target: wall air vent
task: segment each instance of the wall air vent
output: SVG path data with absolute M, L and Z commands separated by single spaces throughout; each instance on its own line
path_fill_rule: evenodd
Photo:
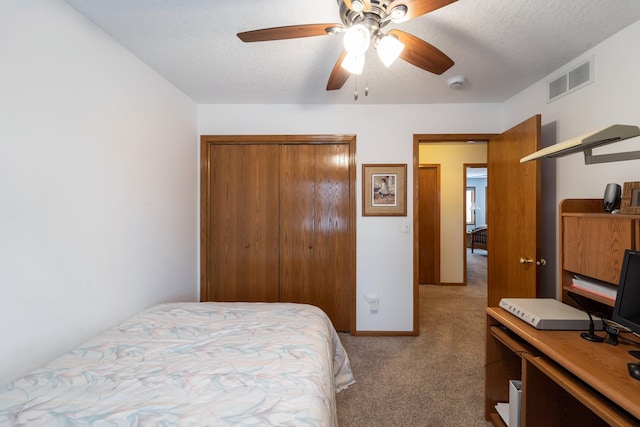
M 586 62 L 571 68 L 560 75 L 557 75 L 548 82 L 547 101 L 551 102 L 561 97 L 577 90 L 593 82 L 593 74 L 594 58 L 592 55 Z

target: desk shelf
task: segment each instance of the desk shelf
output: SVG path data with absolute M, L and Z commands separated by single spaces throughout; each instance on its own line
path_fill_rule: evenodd
M 640 424 L 640 383 L 629 376 L 625 364 L 633 359 L 628 353 L 632 346 L 622 343 L 617 346 L 600 343 L 591 343 L 582 339 L 578 331 L 539 331 L 501 308 L 487 308 L 487 321 L 485 377 L 485 419 L 495 426 L 505 426 L 495 409 L 496 402 L 508 402 L 508 380 L 518 379 L 522 381 L 521 426 L 556 426 L 577 425 L 600 426 L 636 426 Z

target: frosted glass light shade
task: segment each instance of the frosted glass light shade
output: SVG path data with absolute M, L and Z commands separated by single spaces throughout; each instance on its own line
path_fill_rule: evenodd
M 356 55 L 361 55 L 366 52 L 370 44 L 371 37 L 369 29 L 360 23 L 349 28 L 345 33 L 343 41 L 346 52 Z
M 352 74 L 361 75 L 364 68 L 365 58 L 364 54 L 357 55 L 348 52 L 342 62 L 341 66 L 346 70 Z
M 385 66 L 388 67 L 395 61 L 404 49 L 405 45 L 401 42 L 395 37 L 390 35 L 388 35 L 381 38 L 377 46 L 377 52 L 380 59 Z

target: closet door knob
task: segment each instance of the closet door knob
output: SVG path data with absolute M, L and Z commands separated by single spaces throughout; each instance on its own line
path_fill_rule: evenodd
M 245 246 L 245 248 L 250 248 L 250 244 L 248 243 L 246 243 Z

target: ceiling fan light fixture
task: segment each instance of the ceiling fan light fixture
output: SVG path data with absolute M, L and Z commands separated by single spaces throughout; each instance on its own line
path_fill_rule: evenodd
M 359 55 L 348 52 L 341 64 L 342 68 L 348 71 L 349 73 L 358 75 L 362 74 L 364 67 L 365 62 L 365 58 L 364 54 L 359 54 Z
M 364 2 L 361 0 L 352 0 L 351 5 L 351 10 L 352 10 L 357 13 L 359 13 L 363 11 L 365 6 Z
M 345 49 L 348 53 L 356 55 L 361 55 L 365 53 L 370 45 L 371 37 L 369 29 L 360 23 L 349 28 L 345 33 L 343 41 Z
M 386 35 L 380 39 L 378 43 L 376 48 L 378 56 L 383 64 L 388 67 L 397 59 L 404 49 L 405 45 L 396 37 L 392 35 Z
M 401 19 L 405 17 L 408 11 L 408 9 L 406 5 L 399 5 L 395 7 L 390 11 L 389 16 L 392 21 L 396 21 Z

